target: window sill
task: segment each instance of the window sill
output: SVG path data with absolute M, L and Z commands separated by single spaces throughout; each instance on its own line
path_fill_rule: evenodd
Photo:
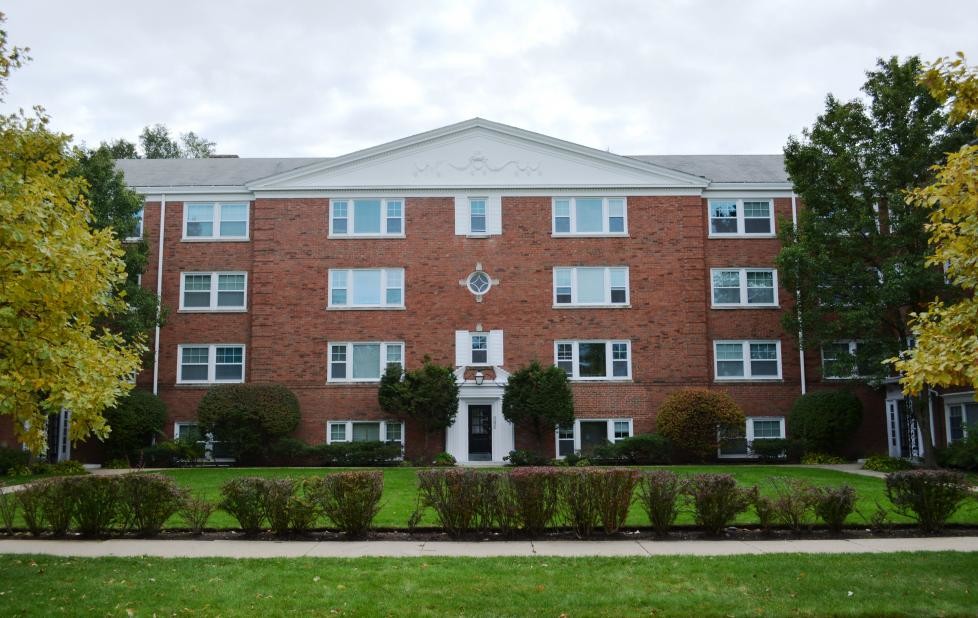
M 469 234 L 465 234 L 465 237 L 469 239 L 486 239 L 490 238 L 493 234 L 485 233 L 473 233 Z
M 629 234 L 627 232 L 623 233 L 560 233 L 552 232 L 551 237 L 554 238 L 629 238 Z
M 747 305 L 711 305 L 711 310 L 742 310 L 759 309 L 764 310 L 779 309 L 781 308 L 779 304 L 749 304 Z
M 372 386 L 376 387 L 380 382 L 380 378 L 375 379 L 351 380 L 341 381 L 343 380 L 329 380 L 326 382 L 326 386 L 333 386 L 344 387 L 357 386 L 361 387 Z
M 333 240 L 339 240 L 344 239 L 355 240 L 376 239 L 380 240 L 389 239 L 405 239 L 407 235 L 403 234 L 328 234 L 326 239 Z
M 772 238 L 776 238 L 776 233 L 744 234 L 718 234 L 708 233 L 708 239 L 749 239 Z
M 366 306 L 362 307 L 356 306 L 352 307 L 334 306 L 327 306 L 326 311 L 402 311 L 406 310 L 406 306 Z
M 250 238 L 246 237 L 235 237 L 231 238 L 213 237 L 181 237 L 181 242 L 195 243 L 208 242 L 250 242 Z
M 247 308 L 209 309 L 188 309 L 180 308 L 177 313 L 197 314 L 198 313 L 220 313 L 224 314 L 229 313 L 247 313 Z
M 122 243 L 126 244 L 130 244 L 139 242 L 143 240 L 143 238 L 141 237 L 128 237 L 123 239 L 122 238 Z
M 751 378 L 736 377 L 732 378 L 714 378 L 715 383 L 733 384 L 740 383 L 748 384 L 753 383 L 784 383 L 784 379 L 781 377 L 777 377 L 763 378 L 759 377 Z
M 595 383 L 601 384 L 602 383 L 634 383 L 633 379 L 630 377 L 624 377 L 606 378 L 603 377 L 599 378 L 568 378 L 568 381 L 572 383 L 580 383 L 584 384 Z M 588 418 L 583 420 L 589 420 Z
M 632 304 L 607 304 L 585 305 L 559 304 L 552 305 L 552 309 L 630 309 Z
M 244 379 L 239 381 L 225 381 L 203 382 L 176 382 L 174 386 L 182 388 L 208 388 L 216 385 L 227 384 L 244 384 Z

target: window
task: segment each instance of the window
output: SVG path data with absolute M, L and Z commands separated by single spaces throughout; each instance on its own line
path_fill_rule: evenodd
M 404 199 L 387 199 L 371 198 L 369 199 L 334 199 L 330 201 L 330 237 L 395 236 L 404 236 Z
M 471 198 L 469 202 L 470 216 L 470 234 L 487 234 L 486 219 L 486 199 L 482 198 Z
M 399 268 L 388 268 L 384 269 L 365 269 L 329 270 L 330 283 L 329 308 L 399 308 L 404 306 L 404 270 Z
M 488 361 L 488 336 L 484 334 L 472 334 L 471 339 L 472 351 L 471 358 L 473 364 L 486 364 Z
M 625 235 L 627 231 L 627 210 L 625 198 L 582 198 L 555 198 L 553 202 L 553 226 L 552 231 L 554 235 Z
M 956 442 L 964 439 L 978 423 L 978 402 L 968 401 L 956 402 L 946 405 L 947 415 L 947 429 L 948 443 Z
M 247 274 L 243 272 L 213 272 L 211 273 L 182 273 L 181 283 L 180 310 L 185 311 L 201 311 L 244 310 L 246 306 L 246 288 Z
M 558 426 L 555 431 L 557 458 L 562 458 L 574 453 L 589 453 L 596 447 L 615 442 L 633 436 L 633 422 L 631 418 L 625 419 L 577 419 L 571 424 Z
M 227 344 L 178 345 L 178 372 L 177 383 L 189 384 L 196 383 L 216 383 L 220 382 L 239 383 L 244 381 L 244 346 Z
M 483 238 L 489 236 L 502 234 L 502 195 L 456 195 L 454 199 L 455 235 Z
M 248 239 L 249 205 L 246 203 L 217 203 L 186 203 L 184 210 L 184 239 L 216 240 L 221 239 Z
M 723 457 L 755 457 L 750 445 L 756 440 L 771 439 L 781 439 L 785 437 L 785 419 L 781 417 L 748 417 L 744 426 L 733 428 L 721 429 L 719 433 L 719 441 L 718 456 Z
M 746 379 L 781 379 L 780 346 L 780 341 L 714 341 L 715 375 L 715 380 Z
M 714 307 L 778 306 L 777 289 L 777 272 L 773 269 L 760 269 L 742 268 L 740 269 L 712 269 L 712 303 Z
M 630 354 L 630 341 L 557 341 L 555 345 L 555 364 L 566 372 L 570 378 L 584 380 L 608 380 L 627 379 L 631 377 Z
M 709 199 L 708 203 L 710 223 L 709 236 L 770 236 L 774 235 L 773 201 L 766 199 Z
M 402 342 L 366 342 L 364 343 L 332 343 L 328 344 L 329 354 L 329 365 L 328 382 L 378 382 L 389 365 L 396 364 L 404 367 L 404 347 Z
M 629 301 L 629 276 L 627 267 L 556 267 L 554 271 L 554 305 L 559 306 L 604 306 L 627 305 Z
M 142 239 L 144 231 L 143 227 L 144 223 L 144 209 L 141 208 L 134 216 L 135 220 L 135 226 L 131 235 L 125 239 L 128 241 L 138 241 Z
M 327 426 L 327 443 L 379 441 L 404 444 L 404 438 L 403 423 L 399 421 L 328 421 Z
M 864 359 L 860 359 L 858 355 L 860 345 L 858 341 L 849 340 L 847 341 L 839 341 L 823 345 L 821 349 L 822 363 L 822 375 L 824 379 L 849 379 L 873 374 L 871 367 L 867 366 Z

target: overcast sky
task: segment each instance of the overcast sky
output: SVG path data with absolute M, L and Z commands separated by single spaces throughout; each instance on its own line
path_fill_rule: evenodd
M 774 153 L 818 115 L 828 91 L 846 99 L 858 96 L 865 72 L 880 56 L 920 54 L 927 61 L 962 49 L 978 64 L 978 5 L 971 0 L 914 2 L 849 0 L 836 2 L 712 1 L 446 1 L 193 1 L 8 0 L 4 6 L 10 43 L 31 47 L 32 62 L 11 77 L 5 109 L 43 104 L 56 128 L 90 144 L 122 136 L 134 142 L 143 125 L 162 122 L 176 133 L 193 131 L 218 143 L 217 152 L 247 156 L 335 156 L 476 116 L 623 154 Z

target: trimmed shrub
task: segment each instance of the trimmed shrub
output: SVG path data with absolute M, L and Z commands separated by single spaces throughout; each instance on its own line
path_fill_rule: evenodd
M 456 458 L 448 452 L 442 452 L 435 455 L 432 461 L 432 466 L 443 467 L 451 467 L 457 464 Z
M 801 459 L 801 463 L 807 465 L 821 465 L 842 464 L 847 463 L 845 459 L 838 456 L 825 453 L 815 452 L 808 452 L 803 455 Z
M 298 400 L 292 391 L 282 385 L 268 384 L 225 384 L 211 387 L 198 404 L 198 420 L 202 434 L 213 434 L 215 440 L 222 442 L 239 463 L 263 462 L 267 457 L 270 445 L 291 434 L 299 424 L 300 409 Z
M 528 450 L 518 449 L 510 451 L 508 455 L 504 457 L 504 461 L 507 461 L 509 466 L 520 467 L 538 467 L 547 466 L 550 462 L 548 458 L 536 452 Z
M 508 482 L 508 475 L 504 472 L 489 471 L 477 473 L 477 489 L 476 512 L 473 524 L 476 529 L 486 533 L 495 525 L 502 533 L 508 533 L 515 528 L 515 509 L 512 494 Z
M 787 463 L 799 461 L 801 454 L 801 446 L 797 441 L 790 439 L 779 439 L 765 438 L 763 439 L 756 439 L 751 442 L 750 448 L 753 454 L 757 455 L 762 462 L 769 463 Z
M 771 529 L 776 517 L 776 507 L 773 499 L 767 496 L 762 496 L 759 492 L 755 494 L 753 502 L 754 509 L 759 521 L 759 526 L 763 532 L 768 533 Z
M 331 473 L 320 479 L 318 484 L 310 487 L 310 498 L 317 504 L 328 520 L 349 536 L 361 536 L 369 530 L 376 515 L 380 508 L 380 501 L 383 489 L 383 473 L 379 471 L 352 471 L 346 472 Z
M 296 494 L 290 499 L 288 507 L 289 511 L 289 528 L 293 533 L 300 534 L 306 533 L 315 525 L 319 515 L 319 510 L 316 504 L 307 496 Z M 303 483 L 303 487 L 308 487 L 308 483 Z
M 913 465 L 905 459 L 876 454 L 867 457 L 863 465 L 863 469 L 889 473 L 913 469 Z
M 45 530 L 44 505 L 44 498 L 47 491 L 47 481 L 40 481 L 29 485 L 14 494 L 21 508 L 25 524 L 32 536 L 39 536 Z M 70 522 L 70 515 L 68 521 Z
M 88 476 L 61 479 L 67 489 L 73 494 L 75 505 L 73 516 L 78 531 L 86 536 L 95 537 L 105 535 L 111 526 L 119 520 L 121 514 L 120 501 L 120 487 L 119 478 L 103 476 Z
M 914 470 L 897 472 L 886 475 L 886 493 L 889 500 L 894 504 L 898 511 L 917 520 L 921 530 L 926 533 L 940 532 L 947 520 L 970 495 L 970 487 L 962 473 L 944 470 Z
M 653 470 L 642 475 L 639 485 L 638 497 L 639 501 L 649 518 L 653 529 L 658 537 L 664 537 L 668 535 L 669 530 L 679 513 L 680 498 L 685 490 L 685 482 L 673 472 L 665 470 Z
M 82 463 L 74 460 L 66 460 L 64 461 L 56 462 L 49 465 L 48 473 L 55 476 L 69 476 L 86 475 L 88 472 Z
M 0 493 L 0 521 L 9 536 L 13 534 L 13 528 L 18 508 L 18 503 L 13 493 Z
M 600 520 L 605 534 L 612 534 L 619 531 L 626 521 L 629 509 L 633 500 L 634 490 L 640 478 L 639 471 L 632 469 L 620 468 L 616 469 L 602 469 L 592 470 L 595 477 L 595 492 Z
M 836 487 L 823 487 L 817 489 L 814 507 L 816 515 L 824 521 L 831 532 L 837 534 L 841 533 L 846 519 L 854 510 L 857 495 L 855 489 L 847 484 Z
M 74 520 L 80 502 L 78 493 L 72 483 L 73 479 L 65 477 L 45 480 L 40 482 L 41 488 L 40 498 L 43 515 L 43 520 L 55 536 L 63 536 L 68 532 Z
M 0 475 L 5 475 L 14 470 L 27 466 L 29 462 L 29 453 L 19 448 L 5 447 L 0 446 Z
M 772 500 L 775 520 L 797 533 L 810 524 L 814 507 L 817 500 L 816 488 L 808 482 L 802 479 L 774 478 L 770 480 L 773 484 L 775 495 Z
M 288 533 L 290 529 L 291 515 L 290 507 L 295 493 L 295 482 L 290 478 L 283 478 L 279 479 L 264 479 L 263 509 L 271 531 L 279 536 Z
M 532 536 L 537 536 L 554 524 L 560 505 L 560 471 L 556 468 L 534 467 L 522 467 L 509 472 L 509 484 L 512 491 L 517 520 L 525 531 Z
M 800 441 L 806 451 L 816 451 L 834 454 L 841 454 L 861 422 L 863 414 L 862 402 L 851 392 L 843 390 L 834 390 L 808 393 L 799 397 L 795 402 L 788 417 L 788 434 Z
M 708 535 L 719 536 L 733 521 L 737 515 L 745 511 L 754 503 L 757 492 L 756 488 L 741 488 L 731 474 L 695 474 L 691 478 L 685 487 L 694 508 L 696 524 L 704 528 Z
M 265 518 L 265 503 L 266 479 L 258 477 L 239 477 L 228 481 L 221 487 L 222 499 L 219 507 L 228 513 L 238 521 L 240 527 L 247 536 L 254 536 L 260 532 Z
M 112 429 L 104 443 L 106 457 L 126 459 L 130 458 L 142 448 L 150 445 L 154 436 L 162 431 L 166 417 L 166 406 L 158 396 L 141 389 L 134 389 L 120 399 L 114 407 L 105 409 L 103 413 L 107 424 Z
M 579 538 L 586 538 L 592 535 L 600 520 L 601 513 L 599 503 L 597 482 L 598 476 L 593 468 L 572 468 L 560 472 L 560 502 L 565 520 Z
M 361 466 L 376 467 L 399 465 L 402 455 L 402 448 L 400 443 L 388 443 L 376 441 L 357 442 L 326 444 L 317 445 L 309 448 L 310 459 L 318 466 L 361 467 Z
M 482 519 L 491 521 L 494 517 L 493 512 L 486 513 L 490 503 L 484 499 L 483 492 L 493 481 L 485 482 L 480 473 L 471 469 L 447 469 L 443 470 L 420 470 L 417 475 L 419 487 L 419 517 L 421 509 L 429 507 L 434 510 L 442 526 L 450 536 L 457 537 L 473 529 L 476 517 L 482 512 Z M 497 478 L 495 490 L 499 490 L 498 485 L 500 481 Z
M 674 447 L 681 450 L 684 455 L 699 461 L 713 460 L 716 456 L 718 445 L 718 427 L 744 427 L 746 420 L 744 413 L 727 393 L 703 389 L 691 388 L 676 391 L 667 397 L 658 411 L 656 420 L 658 433 L 668 439 Z
M 268 448 L 268 459 L 273 465 L 282 466 L 295 466 L 308 465 L 313 453 L 310 447 L 302 441 L 291 436 L 287 436 L 279 439 Z
M 200 535 L 203 531 L 208 521 L 216 506 L 202 497 L 187 495 L 184 499 L 179 510 L 180 514 L 191 533 L 195 535 Z
M 140 536 L 154 536 L 158 534 L 167 520 L 179 510 L 183 504 L 185 494 L 170 477 L 156 474 L 127 474 L 118 478 L 118 489 L 122 512 L 121 518 L 124 522 L 127 529 L 132 529 Z
M 175 467 L 184 463 L 204 458 L 204 446 L 195 440 L 188 438 L 184 439 L 163 441 L 153 446 L 147 447 L 138 452 L 134 465 L 156 468 L 162 468 Z
M 614 445 L 615 449 L 620 455 L 624 463 L 635 465 L 663 465 L 671 463 L 672 457 L 672 444 L 665 436 L 654 433 L 646 433 L 633 436 L 617 441 Z
M 955 441 L 945 448 L 939 449 L 937 453 L 939 462 L 942 466 L 955 468 L 968 471 L 978 471 L 978 432 L 971 431 L 961 440 Z

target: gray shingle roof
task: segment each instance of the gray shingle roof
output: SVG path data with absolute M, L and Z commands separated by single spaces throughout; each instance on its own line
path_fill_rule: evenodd
M 252 181 L 328 160 L 330 158 L 211 158 L 207 159 L 152 159 L 118 160 L 117 165 L 124 174 L 128 184 L 135 187 L 193 186 L 208 187 L 241 187 Z M 706 178 L 713 182 L 774 183 L 790 182 L 784 169 L 783 155 L 636 155 L 631 158 L 681 172 Z

